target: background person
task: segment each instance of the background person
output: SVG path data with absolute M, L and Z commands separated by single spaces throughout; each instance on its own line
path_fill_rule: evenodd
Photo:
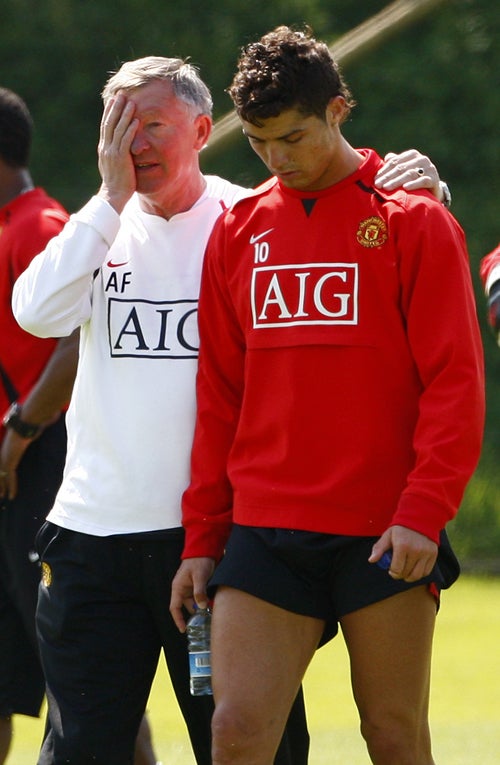
M 0 410 L 4 417 L 0 443 L 0 492 L 2 499 L 0 521 L 0 765 L 6 761 L 13 735 L 12 714 L 39 716 L 45 688 L 36 639 L 35 616 L 40 570 L 34 547 L 35 537 L 52 505 L 61 482 L 66 450 L 65 409 L 70 398 L 78 361 L 78 331 L 58 340 L 37 338 L 21 329 L 12 314 L 11 303 L 13 283 L 35 255 L 62 229 L 69 217 L 64 208 L 41 188 L 35 188 L 29 168 L 32 133 L 32 118 L 24 101 L 10 89 L 0 88 L 0 288 L 1 300 L 0 325 Z M 154 765 L 155 761 L 148 723 L 144 718 L 136 744 L 135 765 Z
M 481 260 L 480 267 L 480 275 L 484 287 L 488 305 L 488 322 L 494 333 L 498 344 L 500 345 L 500 243 L 487 255 Z
M 0 88 L 0 414 L 3 419 L 0 439 L 0 764 L 6 761 L 13 734 L 12 715 L 21 714 L 35 717 L 39 715 L 44 694 L 44 681 L 37 649 L 34 618 L 40 573 L 34 552 L 34 538 L 51 506 L 61 481 L 66 449 L 66 433 L 63 413 L 70 396 L 78 357 L 78 339 L 75 334 L 61 340 L 36 338 L 22 330 L 14 319 L 11 308 L 12 287 L 16 278 L 51 238 L 61 231 L 68 218 L 66 211 L 41 188 L 35 187 L 28 167 L 32 134 L 32 120 L 25 103 L 17 94 L 6 88 Z
M 340 130 L 353 102 L 327 48 L 308 34 L 280 27 L 243 51 L 230 93 L 251 146 L 274 176 L 251 196 L 240 201 L 216 223 L 206 252 L 200 301 L 200 354 L 197 390 L 198 411 L 193 450 L 191 482 L 182 502 L 186 540 L 182 565 L 173 583 L 171 609 L 180 629 L 185 629 L 181 606 L 207 602 L 206 583 L 219 559 L 209 592 L 216 589 L 212 630 L 212 661 L 215 708 L 213 720 L 213 763 L 270 764 L 291 702 L 317 646 L 334 636 L 340 622 L 349 652 L 353 690 L 370 756 L 376 765 L 430 765 L 432 758 L 428 719 L 431 649 L 439 591 L 457 579 L 459 569 L 443 528 L 456 511 L 479 456 L 484 412 L 482 352 L 464 236 L 458 224 L 429 194 L 377 191 L 373 183 L 382 162 L 373 150 L 354 150 Z M 376 565 L 387 551 L 393 552 L 388 572 Z M 443 300 L 442 281 L 453 285 Z

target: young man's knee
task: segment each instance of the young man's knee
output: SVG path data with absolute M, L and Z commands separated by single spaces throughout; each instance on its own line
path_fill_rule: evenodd
M 271 731 L 264 725 L 245 710 L 245 714 L 240 714 L 236 708 L 229 709 L 223 705 L 217 706 L 212 719 L 212 760 L 215 765 L 238 765 L 249 761 L 262 763 L 262 765 L 272 765 L 275 750 L 279 744 L 280 736 Z M 275 736 L 277 739 L 276 746 L 273 745 Z
M 361 723 L 361 732 L 366 742 L 369 753 L 373 762 L 380 763 L 384 765 L 422 765 L 431 762 L 430 737 L 427 726 L 417 727 L 413 726 L 401 721 L 387 719 L 387 721 L 381 724 L 370 723 L 365 721 Z

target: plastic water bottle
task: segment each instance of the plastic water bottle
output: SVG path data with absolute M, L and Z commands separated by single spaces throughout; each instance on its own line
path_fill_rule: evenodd
M 186 628 L 188 643 L 190 678 L 190 691 L 193 696 L 212 695 L 211 678 L 211 659 L 210 646 L 211 624 L 211 613 L 208 609 L 197 609 L 187 622 Z

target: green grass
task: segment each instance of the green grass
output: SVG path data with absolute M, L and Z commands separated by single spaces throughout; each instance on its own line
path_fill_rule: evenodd
M 498 765 L 500 745 L 500 578 L 477 578 L 463 575 L 450 591 L 444 593 L 435 638 L 432 688 L 431 717 L 435 759 L 438 765 Z M 341 637 L 318 651 L 304 682 L 311 739 L 310 765 L 369 765 L 369 759 L 358 731 L 358 722 L 350 687 L 346 649 Z M 194 761 L 187 741 L 184 725 L 177 708 L 162 660 L 152 691 L 149 712 L 158 758 L 166 765 L 193 765 Z M 18 716 L 15 720 L 15 739 L 9 765 L 34 765 L 43 723 Z

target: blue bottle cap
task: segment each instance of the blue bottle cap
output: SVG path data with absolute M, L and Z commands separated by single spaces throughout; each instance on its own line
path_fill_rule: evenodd
M 382 569 L 388 571 L 390 568 L 392 560 L 392 549 L 384 553 L 381 558 L 377 561 L 377 565 Z

